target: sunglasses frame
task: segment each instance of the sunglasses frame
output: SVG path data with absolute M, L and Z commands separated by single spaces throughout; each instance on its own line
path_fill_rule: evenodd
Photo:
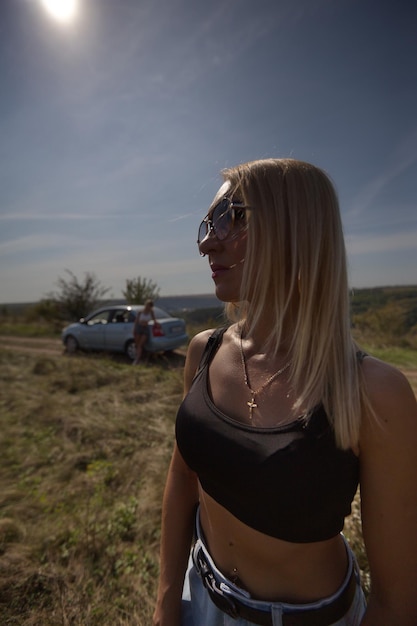
M 200 245 L 205 238 L 213 232 L 219 241 L 225 241 L 229 236 L 234 227 L 236 215 L 236 210 L 246 210 L 250 208 L 242 202 L 234 201 L 227 197 L 223 197 L 203 219 L 200 224 L 198 230 L 197 245 Z M 216 229 L 216 223 L 227 213 L 231 213 L 231 221 L 227 232 L 225 236 L 220 236 Z M 214 222 L 211 218 L 218 207 L 223 204 L 225 204 L 225 210 L 218 216 Z M 200 232 L 204 223 L 206 226 L 206 231 L 203 237 L 200 240 Z

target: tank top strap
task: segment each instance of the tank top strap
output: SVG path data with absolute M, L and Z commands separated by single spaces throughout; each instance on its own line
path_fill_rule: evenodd
M 204 349 L 198 368 L 194 377 L 195 380 L 203 369 L 209 365 L 222 340 L 223 335 L 229 326 L 222 326 L 222 327 L 215 329 L 211 336 L 209 338 Z
M 357 359 L 360 364 L 363 362 L 364 358 L 368 356 L 368 355 L 366 352 L 359 350 L 356 353 L 356 355 Z

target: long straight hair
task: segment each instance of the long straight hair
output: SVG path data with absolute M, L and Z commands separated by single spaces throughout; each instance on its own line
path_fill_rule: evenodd
M 307 407 L 311 410 L 321 402 L 333 427 L 338 446 L 346 450 L 358 443 L 362 407 L 366 399 L 361 383 L 355 344 L 351 336 L 349 296 L 345 245 L 337 195 L 329 178 L 322 170 L 308 163 L 290 159 L 265 159 L 240 165 L 223 171 L 224 179 L 230 181 L 232 194 L 249 206 L 247 241 L 240 302 L 227 305 L 227 314 L 232 321 L 245 321 L 248 337 L 264 317 L 266 310 L 271 321 L 267 343 L 276 354 L 284 342 L 291 357 L 290 381 L 296 395 L 295 410 Z

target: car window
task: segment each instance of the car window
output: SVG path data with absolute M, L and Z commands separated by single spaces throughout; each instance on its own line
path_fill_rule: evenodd
M 106 311 L 102 311 L 97 313 L 88 319 L 87 324 L 89 325 L 102 324 L 106 324 L 108 320 L 109 316 L 109 312 L 107 309 Z
M 116 310 L 111 312 L 110 315 L 109 322 L 114 323 L 124 323 L 130 321 L 129 318 L 129 311 L 125 309 L 119 309 L 121 310 Z

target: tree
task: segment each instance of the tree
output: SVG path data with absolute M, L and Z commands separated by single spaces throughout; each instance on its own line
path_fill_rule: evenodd
M 149 299 L 155 301 L 159 296 L 160 290 L 157 284 L 150 279 L 142 278 L 140 276 L 134 279 L 126 279 L 126 288 L 122 293 L 128 304 L 142 304 Z
M 84 281 L 79 281 L 75 274 L 69 270 L 65 270 L 69 276 L 68 280 L 60 276 L 57 281 L 58 291 L 50 294 L 49 299 L 54 301 L 57 305 L 64 319 L 73 320 L 77 320 L 86 315 L 91 309 L 95 308 L 103 297 L 109 290 L 109 288 L 105 288 L 93 273 L 85 272 Z

